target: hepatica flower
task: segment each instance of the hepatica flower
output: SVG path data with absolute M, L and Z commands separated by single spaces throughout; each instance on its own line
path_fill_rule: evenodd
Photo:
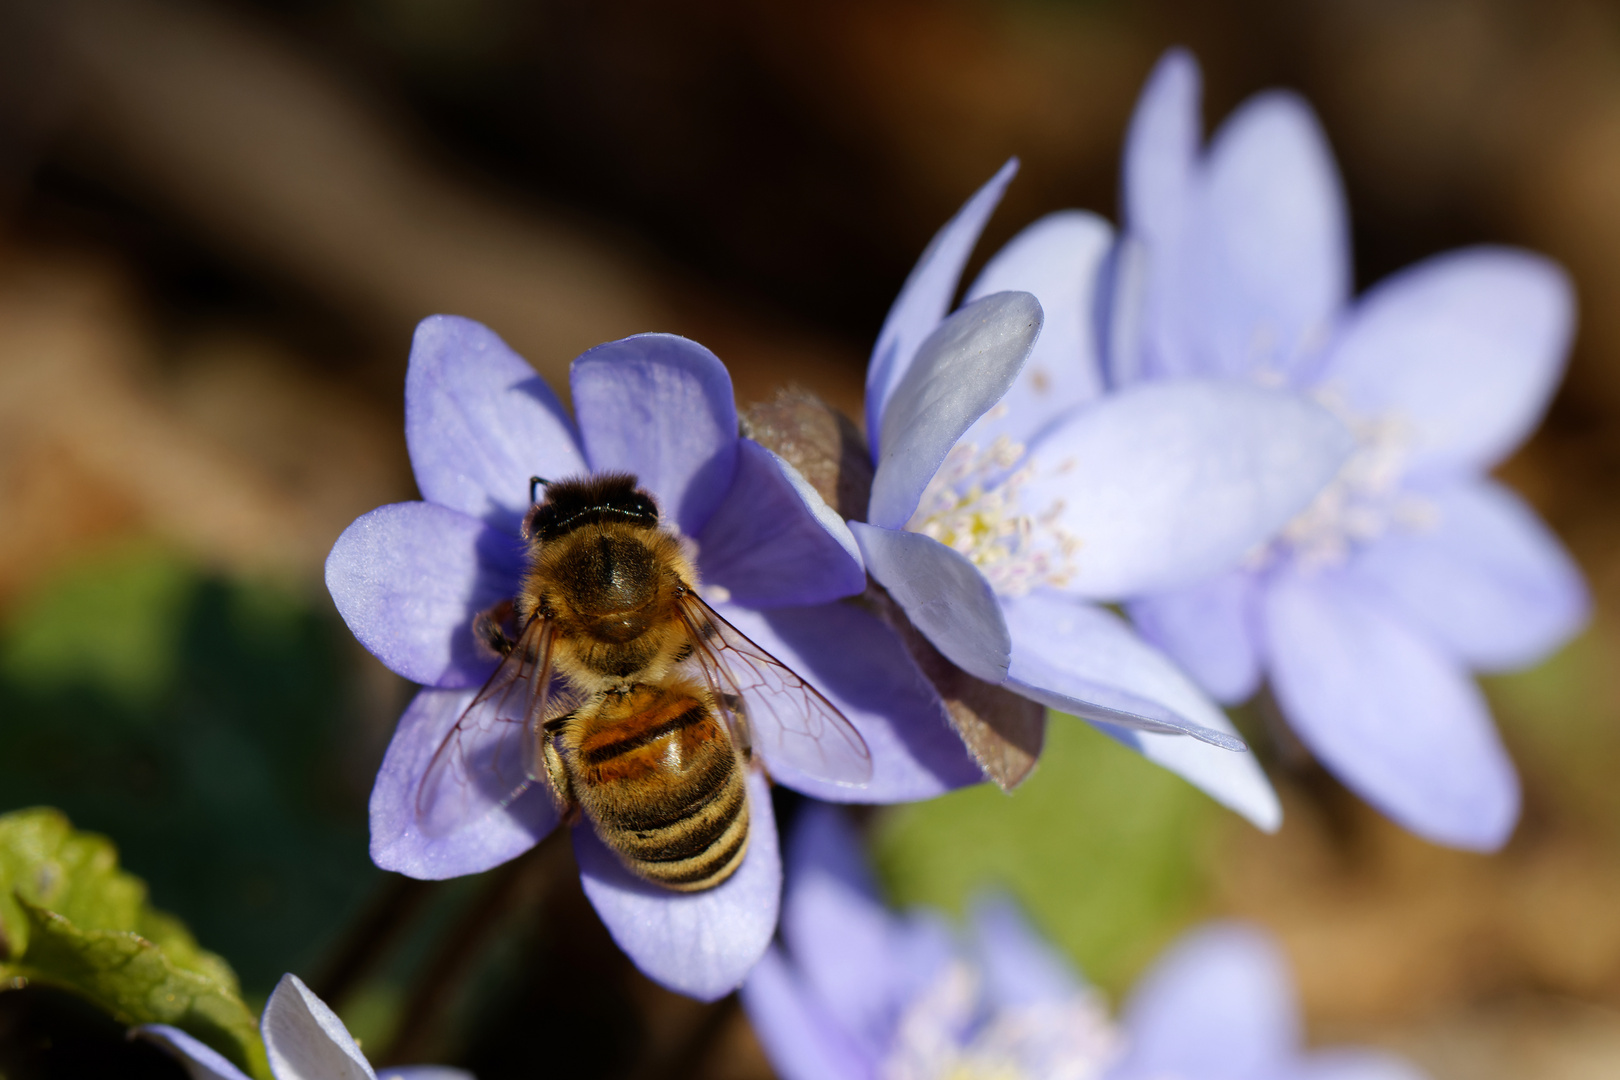
M 1219 375 L 1250 386 L 1280 387 L 1334 410 L 1356 436 L 1356 450 L 1327 489 L 1242 567 L 1135 601 L 1129 609 L 1138 625 L 1222 701 L 1247 698 L 1265 674 L 1294 731 L 1328 769 L 1382 812 L 1428 839 L 1466 848 L 1493 849 L 1505 842 L 1518 815 L 1518 783 L 1469 669 L 1493 671 L 1533 664 L 1583 624 L 1589 604 L 1579 572 L 1557 541 L 1520 499 L 1486 474 L 1533 430 L 1560 378 L 1574 320 L 1571 287 L 1557 265 L 1527 252 L 1485 246 L 1439 255 L 1391 277 L 1353 301 L 1346 210 L 1331 152 L 1309 106 L 1292 94 L 1264 93 L 1242 106 L 1201 150 L 1198 70 L 1190 55 L 1173 51 L 1151 77 L 1130 129 L 1124 167 L 1126 229 L 1114 285 L 1110 372 L 1121 393 Z
M 869 571 L 941 653 L 964 671 L 1045 705 L 1092 721 L 1269 829 L 1280 819 L 1275 797 L 1219 709 L 1165 658 L 1099 604 L 1187 583 L 1228 568 L 1306 507 L 1343 463 L 1352 442 L 1342 424 L 1320 405 L 1273 389 L 1218 380 L 1149 384 L 1106 396 L 1090 310 L 1078 301 L 1091 294 L 1112 242 L 1108 225 L 1090 214 L 1060 214 L 1032 226 L 990 261 L 957 312 L 947 315 L 965 260 L 1014 170 L 1011 162 L 934 237 L 891 309 L 868 367 L 866 411 L 875 471 L 866 521 L 851 524 Z
M 260 1026 L 272 1074 L 278 1080 L 474 1080 L 471 1073 L 458 1069 L 436 1066 L 390 1067 L 379 1073 L 368 1063 L 360 1048 L 336 1014 L 293 974 L 284 975 L 266 1003 Z M 215 1050 L 181 1030 L 167 1025 L 142 1025 L 134 1033 L 155 1042 L 178 1058 L 192 1080 L 250 1080 L 242 1071 Z
M 980 903 L 965 941 L 957 938 L 940 918 L 924 912 L 898 916 L 882 907 L 860 857 L 858 842 L 837 809 L 808 806 L 791 843 L 781 942 L 771 948 L 743 987 L 743 1002 L 769 1058 L 782 1080 L 1421 1080 L 1422 1074 L 1404 1061 L 1369 1050 L 1302 1051 L 1302 1026 L 1289 972 L 1278 948 L 1261 931 L 1236 924 L 1215 924 L 1185 936 L 1147 973 L 1114 1021 L 1097 992 L 1086 986 L 1064 957 L 1035 934 L 1008 900 Z
M 828 601 L 863 591 L 866 580 L 855 543 L 845 525 L 790 466 L 739 433 L 730 379 L 719 360 L 697 343 L 662 333 L 632 337 L 588 351 L 572 364 L 573 418 L 527 364 L 486 328 L 467 320 L 437 316 L 421 323 L 413 345 L 406 385 L 406 438 L 422 501 L 380 507 L 355 521 L 338 540 L 327 562 L 327 585 L 355 637 L 392 670 L 424 687 L 404 713 L 377 777 L 370 804 L 372 858 L 383 868 L 430 880 L 482 871 L 528 850 L 558 824 L 549 792 L 537 782 L 511 801 L 510 763 L 522 761 L 517 724 L 460 748 L 473 763 L 488 763 L 476 785 L 461 784 L 458 770 L 429 771 L 434 755 L 498 662 L 472 631 L 476 615 L 516 595 L 525 557 L 519 531 L 535 474 L 551 480 L 609 471 L 632 472 L 659 503 L 661 521 L 691 542 L 705 598 L 721 615 L 820 689 L 860 730 L 874 759 L 871 782 L 840 795 L 879 803 L 935 795 L 976 775 L 936 696 L 887 625 L 861 609 Z M 648 975 L 694 997 L 717 998 L 736 986 L 766 946 L 776 922 L 781 876 L 768 787 L 757 771 L 749 778 L 751 831 L 744 863 L 723 885 L 697 893 L 674 893 L 632 877 L 585 823 L 572 832 L 585 890 L 615 939 Z M 756 748 L 774 778 L 825 795 L 832 786 L 800 779 L 765 746 Z

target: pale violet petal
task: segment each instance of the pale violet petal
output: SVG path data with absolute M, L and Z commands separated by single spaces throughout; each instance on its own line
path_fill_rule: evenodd
M 1520 444 L 1537 425 L 1562 377 L 1575 320 L 1573 288 L 1559 265 L 1528 252 L 1502 248 L 1472 248 L 1435 256 L 1380 282 L 1357 303 L 1333 349 L 1321 379 L 1323 392 L 1339 397 L 1353 413 L 1402 425 L 1414 472 L 1440 473 L 1491 468 Z
M 536 474 L 555 480 L 583 473 L 585 466 L 572 425 L 554 393 L 531 367 L 487 327 L 466 318 L 438 315 L 423 320 L 417 327 L 410 355 L 405 392 L 407 444 L 418 487 L 426 500 L 460 511 L 514 534 L 528 506 L 529 478 Z
M 1197 61 L 1186 49 L 1172 48 L 1163 55 L 1148 78 L 1135 107 L 1126 138 L 1121 182 L 1124 228 L 1150 246 L 1172 242 L 1181 230 L 1201 140 L 1200 106 L 1201 82 Z
M 1350 571 L 1362 585 L 1381 594 L 1411 623 L 1475 670 L 1509 670 L 1532 665 L 1569 640 L 1589 619 L 1592 604 L 1578 566 L 1528 505 L 1511 491 L 1489 478 L 1456 482 L 1439 489 L 1413 493 L 1422 500 L 1423 516 L 1409 527 L 1398 527 L 1365 547 L 1350 565 Z
M 738 443 L 738 422 L 731 380 L 723 363 L 704 346 L 673 334 L 645 333 L 600 345 L 577 357 L 570 370 L 573 399 L 586 458 L 593 472 L 627 472 L 657 499 L 662 514 L 689 536 L 699 533 L 732 485 Z
M 773 946 L 766 952 L 741 988 L 740 996 L 751 1025 L 776 1075 L 783 1080 L 879 1080 L 879 1060 L 855 1044 L 848 1033 L 826 1011 L 826 1006 L 809 992 L 782 951 Z
M 378 1070 L 378 1080 L 476 1080 L 474 1074 L 465 1070 L 442 1066 L 431 1065 L 386 1066 Z
M 131 1029 L 131 1035 L 151 1041 L 176 1058 L 189 1080 L 249 1080 L 248 1076 L 220 1053 L 189 1034 L 173 1026 L 161 1024 L 144 1024 Z
M 339 536 L 325 564 L 326 585 L 343 619 L 360 643 L 397 674 L 423 685 L 457 687 L 482 684 L 493 669 L 497 658 L 472 632 L 475 615 L 514 596 L 526 562 L 520 540 L 461 512 L 423 501 L 382 506 L 360 517 Z
M 731 601 L 754 608 L 822 603 L 862 592 L 867 580 L 858 547 L 846 523 L 789 463 L 750 439 L 739 440 L 736 474 L 725 498 L 698 536 L 698 566 L 705 584 L 722 586 Z
M 1103 398 L 1061 423 L 1031 450 L 1029 479 L 1022 493 L 1023 511 L 1064 531 L 1076 545 L 1066 589 L 1087 597 L 1110 600 L 1170 590 L 1231 568 L 1306 507 L 1338 470 L 1353 448 L 1352 436 L 1330 412 L 1299 395 L 1234 380 L 1185 380 L 1140 383 Z M 1043 528 L 1036 531 L 1037 541 L 1056 535 Z
M 881 804 L 919 801 L 983 780 L 983 774 L 952 726 L 943 702 L 897 635 L 882 619 L 851 602 L 757 612 L 730 605 L 717 605 L 721 616 L 821 693 L 857 728 L 871 756 L 872 775 L 865 785 L 851 786 L 805 775 L 773 754 L 769 737 L 756 737 L 755 748 L 776 782 L 825 801 Z
M 1010 639 L 1001 608 L 986 579 L 965 556 L 924 535 L 851 522 L 851 527 L 862 550 L 869 572 L 905 610 L 912 623 L 945 657 L 971 675 L 997 684 L 1005 678 L 1010 660 Z
M 866 426 L 874 460 L 880 452 L 879 434 L 889 398 L 906 374 L 924 340 L 932 333 L 949 310 L 959 284 L 961 273 L 988 219 L 1017 170 L 1017 159 L 1011 159 L 936 233 L 908 277 L 890 309 L 876 341 L 867 371 Z
M 1348 215 L 1333 156 L 1315 115 L 1301 98 L 1289 93 L 1269 92 L 1249 99 L 1214 135 L 1189 212 L 1182 248 L 1173 267 L 1163 267 L 1179 293 L 1174 330 L 1205 373 L 1285 379 L 1309 371 L 1318 360 L 1352 287 Z
M 876 1057 L 887 1051 L 897 1013 L 908 1004 L 904 993 L 912 973 L 906 970 L 903 922 L 884 907 L 865 861 L 861 837 L 842 808 L 807 802 L 793 827 L 788 848 L 787 884 L 782 911 L 781 937 L 804 989 L 857 1047 Z
M 1083 211 L 1064 211 L 1045 216 L 1011 239 L 988 263 L 966 295 L 969 302 L 1000 292 L 1021 291 L 1035 295 L 1045 316 L 1039 336 L 1016 380 L 1001 400 L 970 427 L 962 439 L 986 448 L 1001 434 L 1015 443 L 1026 444 L 1061 414 L 1103 393 L 1103 378 L 1096 321 L 1098 280 L 1112 241 L 1112 227 L 1102 218 Z
M 1069 959 L 1060 950 L 1036 932 L 1018 903 L 1002 892 L 977 897 L 970 912 L 974 951 L 984 981 L 982 990 L 994 1006 L 1016 1008 L 1029 1005 L 1067 1002 L 1083 992 L 1086 986 Z
M 705 1001 L 717 1000 L 738 987 L 766 950 L 776 926 L 781 894 L 782 872 L 768 782 L 755 771 L 747 779 L 751 821 L 747 854 L 738 870 L 718 887 L 682 894 L 633 877 L 586 823 L 573 829 L 574 848 L 585 892 L 614 940 L 647 976 L 672 990 Z
M 1216 923 L 1192 932 L 1174 944 L 1139 981 L 1125 1005 L 1122 1016 L 1129 1048 L 1119 1071 L 1133 1077 L 1180 1076 L 1230 1080 L 1284 1076 L 1301 1040 L 1301 1020 L 1286 959 L 1277 944 L 1257 928 L 1237 923 Z
M 260 1024 L 271 1069 L 278 1080 L 376 1080 L 375 1074 L 341 1020 L 295 975 L 287 974 L 279 982 L 266 1004 Z
M 1258 687 L 1261 675 L 1261 659 L 1255 625 L 1256 586 L 1252 572 L 1236 568 L 1174 591 L 1134 599 L 1125 606 L 1132 620 L 1145 639 L 1161 649 L 1220 703 L 1235 704 L 1250 698 Z
M 1423 838 L 1457 847 L 1490 852 L 1505 843 L 1519 815 L 1520 789 L 1513 766 L 1495 730 L 1485 699 L 1461 665 L 1340 573 L 1324 572 L 1309 577 L 1286 571 L 1276 575 L 1265 592 L 1264 615 L 1272 687 L 1292 729 L 1330 772 L 1380 811 Z
M 452 690 L 425 689 L 417 694 L 402 716 L 376 776 L 369 804 L 371 858 L 379 867 L 420 879 L 439 880 L 487 870 L 527 851 L 555 827 L 557 817 L 547 788 L 531 783 L 514 799 L 507 798 L 527 780 L 520 735 L 516 724 L 499 724 L 496 731 L 468 730 L 463 740 L 447 745 L 447 739 L 478 691 L 475 687 Z M 440 751 L 453 756 L 453 767 L 429 770 Z
M 1043 318 L 1039 303 L 1029 293 L 1007 292 L 991 295 L 964 306 L 943 322 L 921 345 L 914 363 L 894 390 L 884 415 L 881 452 L 877 459 L 867 517 L 868 523 L 885 528 L 902 528 L 915 512 L 923 491 L 952 448 L 973 423 L 1003 397 L 1015 380 L 1040 332 Z
M 1051 707 L 1083 716 L 1154 761 L 1179 774 L 1265 830 L 1275 830 L 1282 820 L 1279 801 L 1252 755 L 1183 735 L 1128 730 L 1129 714 L 1166 723 L 1194 726 L 1219 734 L 1242 746 L 1230 721 L 1169 660 L 1135 635 L 1121 618 L 1103 609 L 1066 597 L 1039 593 L 1002 601 L 1014 645 L 1009 685 L 1041 701 L 1031 688 L 1044 688 Z M 1101 707 L 1083 710 L 1062 702 L 1058 695 L 1087 701 Z

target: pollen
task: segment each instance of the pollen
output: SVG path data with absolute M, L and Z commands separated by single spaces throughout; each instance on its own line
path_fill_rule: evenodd
M 1064 505 L 1058 500 L 1038 513 L 1029 513 L 1022 494 L 1033 475 L 1034 466 L 1025 461 L 1025 448 L 1002 434 L 985 450 L 967 441 L 954 446 L 926 488 L 906 529 L 933 538 L 967 557 L 981 571 L 997 594 L 1017 598 L 1040 586 L 1063 587 L 1073 577 L 1079 541 L 1057 525 Z
M 1340 418 L 1353 435 L 1356 445 L 1349 459 L 1315 501 L 1286 525 L 1276 540 L 1249 560 L 1257 568 L 1269 565 L 1281 558 L 1291 558 L 1300 569 L 1316 571 L 1344 565 L 1357 549 L 1394 530 L 1421 532 L 1436 527 L 1439 512 L 1431 501 L 1403 487 L 1416 437 L 1414 425 L 1398 412 L 1372 416 L 1355 413 L 1338 393 L 1327 387 L 1316 392 L 1316 400 Z

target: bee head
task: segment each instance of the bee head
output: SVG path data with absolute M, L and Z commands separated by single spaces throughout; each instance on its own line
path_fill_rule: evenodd
M 637 487 L 636 477 L 629 474 L 605 474 L 599 476 L 553 481 L 534 481 L 544 484 L 545 501 L 534 503 L 524 518 L 523 533 L 525 539 L 541 543 L 551 542 L 583 526 L 615 522 L 640 528 L 657 529 L 659 521 L 657 507 L 650 495 Z

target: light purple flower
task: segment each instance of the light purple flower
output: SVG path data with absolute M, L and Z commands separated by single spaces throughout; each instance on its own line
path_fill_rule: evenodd
M 549 793 L 539 783 L 506 802 L 524 778 L 516 725 L 463 749 L 481 766 L 477 784 L 460 784 L 453 769 L 419 799 L 434 754 L 497 663 L 471 630 L 476 614 L 515 595 L 525 560 L 518 531 L 534 474 L 553 480 L 593 472 L 630 471 L 657 500 L 664 522 L 694 542 L 702 592 L 720 614 L 822 691 L 860 729 L 873 755 L 873 779 L 861 789 L 814 783 L 773 760 L 770 745 L 757 748 L 775 778 L 820 795 L 879 802 L 928 797 L 977 777 L 977 771 L 948 724 L 943 706 L 894 633 L 873 614 L 832 601 L 862 591 L 867 580 L 850 530 L 794 470 L 758 444 L 740 437 L 730 378 L 721 362 L 700 345 L 672 335 L 644 334 L 597 347 L 576 359 L 571 370 L 574 419 L 530 367 L 487 328 L 464 319 L 436 315 L 418 326 L 406 384 L 406 439 L 423 501 L 384 506 L 356 520 L 336 542 L 326 566 L 326 584 L 355 637 L 392 670 L 425 686 L 402 716 L 371 797 L 371 854 L 379 866 L 420 878 L 444 878 L 486 870 L 531 848 L 557 824 Z M 765 947 L 776 923 L 780 873 L 768 788 L 757 776 L 751 782 L 751 835 L 745 862 L 728 882 L 700 893 L 677 894 L 632 878 L 584 824 L 573 832 L 585 888 L 616 941 L 651 977 L 692 996 L 715 999 L 735 987 Z
M 1235 703 L 1254 692 L 1265 675 L 1295 732 L 1327 768 L 1379 810 L 1424 838 L 1486 851 L 1504 844 L 1519 814 L 1519 784 L 1469 669 L 1495 671 L 1532 664 L 1568 639 L 1586 621 L 1589 603 L 1580 574 L 1558 542 L 1520 498 L 1486 475 L 1534 429 L 1560 379 L 1575 317 L 1571 286 L 1558 266 L 1526 251 L 1480 247 L 1435 256 L 1382 282 L 1352 302 L 1348 218 L 1332 153 L 1309 106 L 1291 93 L 1266 93 L 1245 102 L 1201 148 L 1197 63 L 1179 50 L 1167 55 L 1149 80 L 1131 126 L 1124 161 L 1125 233 L 1114 265 L 1109 378 L 1124 396 L 1187 379 L 1230 378 L 1243 385 L 1280 387 L 1334 410 L 1356 435 L 1357 451 L 1318 499 L 1241 568 L 1138 597 L 1128 608 L 1137 625 L 1219 699 Z
M 994 1076 L 1003 1080 L 1422 1080 L 1419 1070 L 1387 1054 L 1352 1049 L 1305 1053 L 1294 988 L 1279 948 L 1259 929 L 1239 924 L 1214 924 L 1185 936 L 1144 976 L 1114 1022 L 1096 991 L 1086 985 L 1064 957 L 1036 935 L 1010 900 L 991 900 L 977 905 L 967 940 L 958 939 L 941 919 L 929 913 L 894 914 L 883 908 L 859 854 L 859 843 L 839 809 L 810 804 L 793 832 L 781 940 L 770 949 L 743 987 L 743 1003 L 768 1056 L 782 1080 L 939 1080 Z
M 459 1069 L 437 1066 L 390 1067 L 375 1072 L 338 1016 L 293 974 L 284 975 L 266 1003 L 260 1024 L 271 1071 L 276 1080 L 473 1080 L 472 1074 Z M 192 1080 L 249 1080 L 246 1074 L 215 1050 L 176 1027 L 155 1024 L 136 1027 L 134 1033 L 163 1047 L 178 1059 Z
M 866 411 L 876 469 L 866 521 L 851 524 L 868 568 L 942 654 L 966 671 L 1052 708 L 1083 717 L 1189 779 L 1266 829 L 1277 826 L 1281 810 L 1262 774 L 1219 709 L 1161 654 L 1098 603 L 1177 586 L 1229 568 L 1307 505 L 1349 455 L 1351 437 L 1326 409 L 1287 393 L 1220 380 L 1149 385 L 1106 396 L 1093 317 L 1081 298 L 1093 296 L 1113 238 L 1105 221 L 1083 212 L 1053 215 L 1020 234 L 987 265 L 959 311 L 947 315 L 964 263 L 1015 168 L 1011 161 L 933 239 L 890 310 L 868 369 Z

